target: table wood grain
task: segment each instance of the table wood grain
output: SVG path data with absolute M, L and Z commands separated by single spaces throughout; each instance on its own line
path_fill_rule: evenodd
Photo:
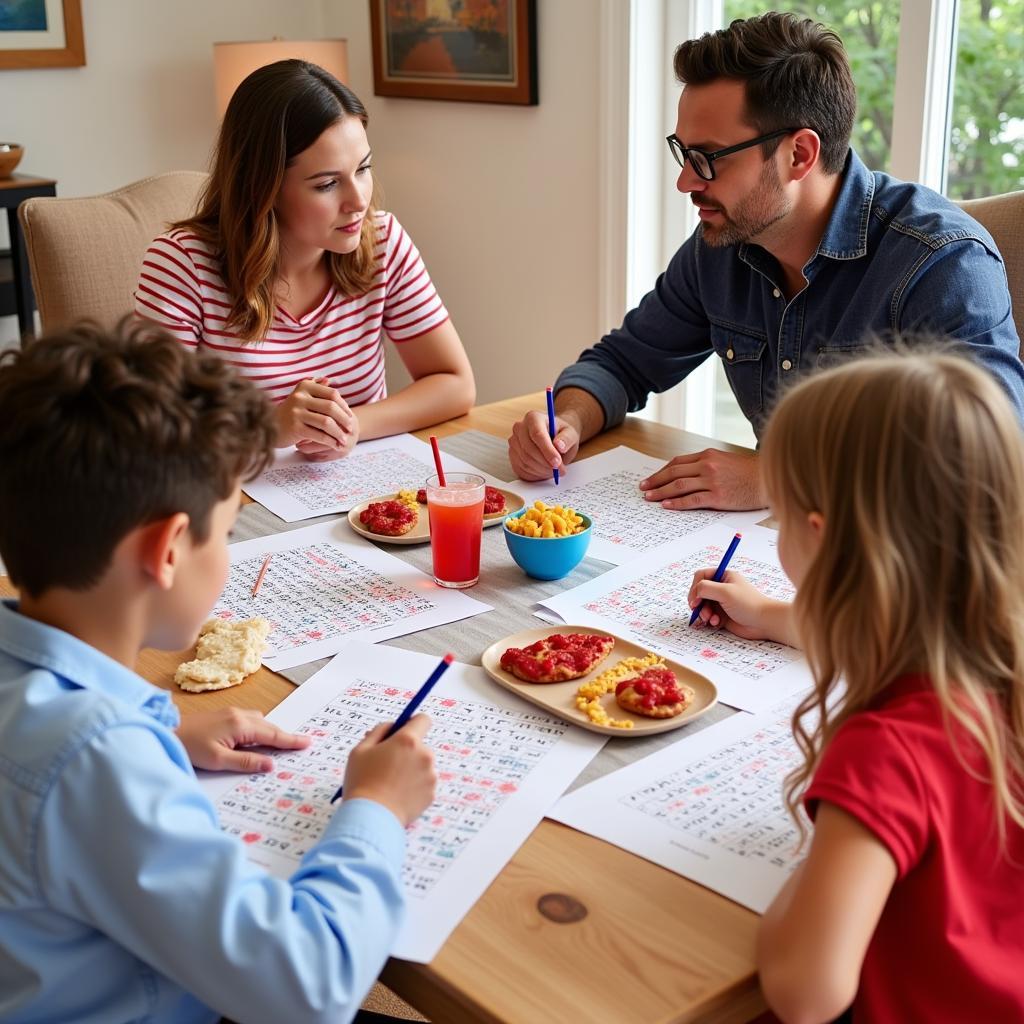
M 571 1022 L 614 1022 L 618 1024 L 743 1024 L 766 1009 L 756 981 L 753 954 L 758 915 L 666 869 L 555 822 L 544 820 L 494 881 L 429 966 L 390 960 L 381 980 L 432 1019 L 445 1024 L 567 1024 Z M 264 668 L 241 687 L 201 694 L 186 694 L 173 687 L 173 670 L 191 651 L 173 653 L 144 650 L 137 665 L 141 675 L 171 692 L 182 713 L 234 704 L 268 712 L 295 688 L 283 678 Z M 583 445 L 582 458 L 622 444 L 663 459 L 709 446 L 744 451 L 666 426 L 629 416 L 624 424 Z M 530 409 L 545 409 L 543 392 L 476 407 L 466 415 L 416 434 L 424 440 L 432 433 L 443 438 L 470 428 L 506 438 L 514 422 Z M 573 923 L 556 923 L 541 913 L 537 902 L 550 893 L 571 898 L 587 913 Z M 0 592 L 12 593 L 7 578 L 0 578 Z

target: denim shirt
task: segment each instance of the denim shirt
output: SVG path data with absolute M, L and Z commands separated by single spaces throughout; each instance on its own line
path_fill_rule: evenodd
M 674 256 L 655 286 L 615 329 L 560 374 L 554 390 L 575 386 L 591 393 L 603 408 L 606 428 L 619 424 L 627 413 L 643 408 L 649 395 L 674 387 L 713 352 L 721 358 L 737 401 L 759 437 L 781 388 L 804 373 L 831 365 L 896 332 L 924 332 L 950 337 L 1000 381 L 1024 421 L 1024 376 L 1003 261 L 988 231 L 951 202 L 928 188 L 868 170 L 852 149 L 848 155 L 840 191 L 822 240 L 803 270 L 808 285 L 787 302 L 780 265 L 768 251 L 753 243 L 716 248 L 704 244 L 700 226 Z
M 7 1023 L 73 1021 L 79 1024 L 215 1022 L 223 1015 L 251 1024 L 291 1021 L 344 1023 L 352 1018 L 387 958 L 403 909 L 401 877 L 405 832 L 391 811 L 368 800 L 345 801 L 289 880 L 274 878 L 247 860 L 241 840 L 222 831 L 175 732 L 179 717 L 168 695 L 75 637 L 18 614 L 14 603 L 0 603 L 0 1019 Z

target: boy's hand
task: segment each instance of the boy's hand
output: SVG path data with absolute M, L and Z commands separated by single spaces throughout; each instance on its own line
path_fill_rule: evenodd
M 214 711 L 190 713 L 184 717 L 176 732 L 195 767 L 213 770 L 229 770 L 248 774 L 271 771 L 274 761 L 269 755 L 238 748 L 253 746 L 266 746 L 286 750 L 302 749 L 310 745 L 310 737 L 286 732 L 265 719 L 262 714 L 254 710 L 237 708 L 225 708 Z
M 352 434 L 358 439 L 358 421 L 345 401 L 330 384 L 327 378 L 301 381 L 289 396 L 276 407 L 275 412 L 278 427 L 277 446 L 282 447 L 303 442 L 316 444 L 325 450 L 345 454 L 353 446 Z
M 362 798 L 372 800 L 391 810 L 404 826 L 411 824 L 433 801 L 436 783 L 433 754 L 422 741 L 430 727 L 429 717 L 419 713 L 385 742 L 383 737 L 390 723 L 379 724 L 350 752 L 343 784 L 345 799 Z
M 694 627 L 723 628 L 736 635 L 748 639 L 777 639 L 769 634 L 772 605 L 779 604 L 757 590 L 739 573 L 727 571 L 721 583 L 714 582 L 715 567 L 696 571 L 687 599 L 691 611 L 704 599 L 704 605 Z

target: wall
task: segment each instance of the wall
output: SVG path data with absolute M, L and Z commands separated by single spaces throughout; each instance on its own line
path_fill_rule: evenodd
M 170 170 L 206 168 L 216 128 L 213 81 L 212 42 L 259 38 L 308 38 L 322 35 L 324 0 L 82 0 L 86 62 L 82 68 L 0 70 L 0 139 L 21 142 L 27 149 L 18 171 L 57 179 L 59 196 L 77 196 L 104 192 L 152 174 Z M 17 338 L 16 318 L 0 318 L 0 340 Z M 1 218 L 0 248 L 7 248 L 6 218 Z
M 373 95 L 368 0 L 84 0 L 86 68 L 0 72 L 0 137 L 23 142 L 28 149 L 21 170 L 57 178 L 59 195 L 91 195 L 166 169 L 205 168 L 214 132 L 212 44 L 216 40 L 347 36 L 352 87 L 368 106 L 376 172 L 384 187 L 386 201 L 416 241 L 477 369 L 479 401 L 540 389 L 600 333 L 599 310 L 599 17 L 594 0 L 539 0 L 538 15 L 540 106 L 526 107 L 381 98 Z M 13 332 L 13 317 L 0 328 Z
M 349 38 L 350 84 L 368 107 L 375 171 L 384 188 L 387 207 L 397 215 L 416 243 L 470 355 L 477 377 L 479 402 L 541 389 L 598 334 L 598 5 L 591 0 L 541 0 L 538 4 L 539 106 L 533 107 L 388 98 L 374 96 L 368 2 L 325 3 L 325 33 Z

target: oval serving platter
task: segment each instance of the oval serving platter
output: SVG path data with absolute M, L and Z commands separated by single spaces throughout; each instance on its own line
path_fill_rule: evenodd
M 690 686 L 695 692 L 694 702 L 679 715 L 668 719 L 656 719 L 634 714 L 618 706 L 613 692 L 602 697 L 602 705 L 611 717 L 633 721 L 633 728 L 620 728 L 596 724 L 582 711 L 576 708 L 575 699 L 578 688 L 614 666 L 624 658 L 643 657 L 650 653 L 647 649 L 613 633 L 586 626 L 568 625 L 548 625 L 534 628 L 510 635 L 490 645 L 481 656 L 482 667 L 497 684 L 550 713 L 582 728 L 609 736 L 624 737 L 647 736 L 672 730 L 689 723 L 707 712 L 717 701 L 717 687 L 707 678 L 675 661 L 665 657 L 665 664 L 683 684 Z M 614 637 L 615 645 L 608 657 L 587 675 L 560 683 L 527 683 L 501 668 L 500 658 L 508 647 L 524 647 L 552 635 L 579 633 Z

